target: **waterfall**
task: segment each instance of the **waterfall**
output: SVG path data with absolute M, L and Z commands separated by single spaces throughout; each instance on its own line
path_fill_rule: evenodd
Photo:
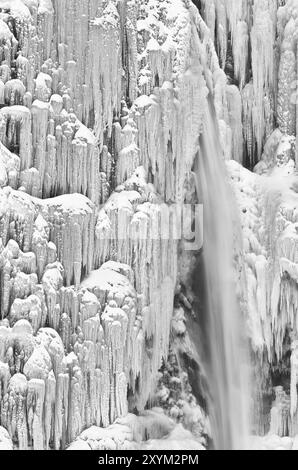
M 204 367 L 207 375 L 210 396 L 209 411 L 215 449 L 233 450 L 246 448 L 249 434 L 248 415 L 248 381 L 246 375 L 247 365 L 243 348 L 242 321 L 242 315 L 236 293 L 236 278 L 233 266 L 233 260 L 236 237 L 235 229 L 237 225 L 235 214 L 233 195 L 226 178 L 226 170 L 217 136 L 215 112 L 209 99 L 203 131 L 201 138 L 197 172 L 200 196 L 204 206 L 204 241 L 203 258 L 206 292 L 206 305 L 207 313 L 204 327 L 209 351 L 200 357 L 207 357 Z

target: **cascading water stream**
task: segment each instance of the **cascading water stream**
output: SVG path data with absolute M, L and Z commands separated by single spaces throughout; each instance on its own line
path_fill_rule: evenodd
M 207 311 L 204 328 L 209 351 L 204 356 L 208 358 L 204 367 L 207 374 L 210 395 L 209 412 L 213 440 L 215 449 L 234 450 L 247 448 L 249 435 L 248 404 L 249 392 L 248 388 L 246 356 L 243 345 L 242 315 L 236 291 L 236 277 L 233 265 L 234 247 L 237 240 L 236 230 L 238 221 L 235 219 L 234 200 L 231 188 L 226 180 L 226 171 L 217 135 L 215 111 L 213 105 L 209 102 L 200 143 L 200 149 L 197 172 L 200 195 L 204 208 L 204 243 L 203 256 L 206 296 L 206 307 Z

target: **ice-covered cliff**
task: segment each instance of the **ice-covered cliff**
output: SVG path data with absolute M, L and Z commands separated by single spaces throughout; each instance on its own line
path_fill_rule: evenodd
M 208 229 L 226 232 L 215 239 L 215 254 L 223 247 L 228 266 L 233 236 L 223 181 L 229 174 L 243 227 L 234 253 L 239 282 L 237 297 L 241 308 L 235 309 L 247 322 L 257 386 L 254 392 L 254 428 L 256 433 L 295 437 L 297 430 L 298 339 L 297 304 L 297 154 L 297 54 L 298 0 L 0 0 L 0 448 L 69 449 L 179 448 L 200 449 L 215 437 L 207 415 L 211 413 L 204 381 L 208 379 L 201 353 L 194 351 L 194 333 L 203 318 L 201 302 L 204 295 L 193 287 L 193 280 L 202 277 L 200 244 L 189 249 L 189 234 L 181 229 L 181 208 L 199 203 L 201 195 L 208 206 Z M 203 142 L 217 131 L 220 150 L 215 156 L 213 146 L 205 153 Z M 221 330 L 224 344 L 235 339 L 236 325 L 232 333 L 226 323 Z M 222 412 L 227 401 L 226 417 L 233 395 L 228 393 L 217 397 Z M 185 216 L 188 228 L 198 224 L 197 213 Z M 215 172 L 210 171 L 218 158 L 227 160 L 227 174 L 220 163 Z M 204 165 L 208 176 L 204 193 L 201 186 Z M 212 133 L 205 132 L 212 106 Z M 219 298 L 215 302 L 220 311 L 229 296 Z M 213 395 L 217 395 L 215 367 L 213 371 Z M 216 271 L 205 269 L 208 282 Z M 214 282 L 223 282 L 223 268 Z M 225 307 L 222 321 L 230 321 Z M 207 192 L 221 182 L 212 196 Z M 222 220 L 214 223 L 214 213 Z M 197 161 L 205 157 L 203 167 Z M 204 338 L 195 337 L 204 346 Z
M 244 298 L 255 366 L 255 379 L 256 387 L 253 406 L 255 418 L 254 422 L 255 432 L 284 437 L 297 435 L 297 219 L 297 48 L 298 1 L 294 0 L 276 1 L 258 0 L 241 2 L 218 0 L 201 2 L 201 11 L 213 35 L 221 66 L 226 72 L 230 80 L 241 92 L 242 119 L 244 146 L 243 163 L 247 169 L 234 162 L 229 162 L 228 168 L 240 210 L 242 222 L 244 246 L 244 265 L 246 285 Z M 262 441 L 262 447 L 284 447 L 277 437 L 273 443 Z M 291 448 L 291 440 L 284 445 Z
M 200 135 L 209 86 L 213 90 L 217 82 L 224 79 L 207 29 L 194 6 L 182 0 L 153 1 L 49 0 L 0 0 L 1 78 L 0 82 L 1 240 L 0 420 L 16 448 L 63 449 L 85 430 L 93 426 L 108 429 L 96 432 L 99 447 L 121 447 L 132 441 L 167 436 L 181 420 L 187 421 L 189 431 L 180 429 L 173 442 L 186 433 L 187 445 L 200 448 L 206 420 L 189 388 L 182 386 L 179 367 L 173 377 L 178 403 L 171 404 L 168 413 L 142 414 L 147 402 L 155 397 L 160 375 L 159 370 L 168 357 L 174 298 L 178 277 L 179 218 L 176 213 L 178 205 L 184 202 Z M 198 441 L 193 445 L 187 433 L 196 429 Z M 127 416 L 127 421 L 117 423 L 114 438 L 110 425 Z M 128 415 L 128 411 L 141 413 L 138 423 Z M 131 435 L 122 439 L 117 427 Z M 9 441 L 4 430 L 1 445 Z M 223 85 L 218 92 L 225 97 L 226 90 Z

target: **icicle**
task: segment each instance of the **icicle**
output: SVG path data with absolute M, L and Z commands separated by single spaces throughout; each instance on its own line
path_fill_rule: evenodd
M 253 79 L 254 95 L 256 110 L 253 115 L 254 127 L 259 157 L 262 149 L 263 140 L 265 136 L 265 122 L 269 115 L 265 114 L 264 101 L 264 95 L 268 96 L 273 91 L 274 81 L 274 52 L 276 13 L 277 6 L 275 0 L 273 2 L 266 0 L 257 0 L 254 5 L 254 21 L 251 33 L 252 51 L 252 65 Z
M 242 117 L 242 105 L 241 96 L 239 91 L 236 86 L 228 86 L 227 89 L 227 94 L 229 117 L 229 123 L 231 128 L 232 134 L 232 158 L 242 164 L 243 162 L 243 140 Z

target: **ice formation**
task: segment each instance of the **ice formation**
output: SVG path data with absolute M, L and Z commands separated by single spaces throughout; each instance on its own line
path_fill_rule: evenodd
M 243 237 L 243 248 L 242 261 L 237 265 L 240 269 L 243 261 L 245 287 L 243 291 L 243 299 L 255 365 L 254 427 L 257 433 L 270 433 L 267 439 L 254 442 L 264 448 L 295 448 L 294 438 L 297 434 L 297 299 L 297 149 L 297 26 L 298 4 L 296 0 L 275 1 L 261 0 L 243 1 L 217 0 L 209 1 L 201 1 L 201 13 L 210 29 L 221 67 L 227 74 L 230 86 L 236 86 L 240 93 L 240 105 L 235 91 L 232 114 L 234 120 L 240 106 L 242 117 L 242 132 L 233 132 L 233 137 L 241 148 L 241 137 L 244 142 L 243 160 L 231 153 L 233 160 L 228 162 L 227 167 L 240 211 Z
M 181 0 L 137 2 L 133 0 L 35 1 L 0 1 L 0 44 L 1 55 L 0 110 L 1 304 L 0 345 L 1 445 L 25 449 L 64 449 L 79 436 L 98 434 L 99 448 L 107 448 L 118 438 L 117 419 L 127 419 L 131 429 L 139 429 L 137 440 L 167 438 L 177 448 L 180 435 L 193 448 L 201 448 L 189 430 L 161 413 L 148 423 L 127 413 L 133 409 L 143 413 L 149 399 L 153 400 L 159 381 L 159 370 L 169 353 L 173 304 L 178 275 L 179 218 L 175 211 L 185 198 L 185 180 L 190 177 L 202 124 L 207 93 L 206 80 L 212 80 L 212 89 L 222 79 L 215 50 L 209 55 L 208 30 L 192 3 Z M 183 408 L 191 394 L 180 390 Z M 133 435 L 123 438 L 123 444 L 136 440 Z M 230 147 L 235 150 L 237 144 L 230 134 Z M 231 115 L 231 127 L 239 125 Z M 193 408 L 199 409 L 192 394 Z M 228 133 L 228 122 L 222 132 Z M 225 114 L 221 105 L 217 112 Z M 200 419 L 204 428 L 204 412 Z
M 212 425 L 212 414 L 196 377 L 204 375 L 204 362 L 193 346 L 198 304 L 192 284 L 200 254 L 185 253 L 179 211 L 183 204 L 196 204 L 202 195 L 208 207 L 208 230 L 226 230 L 208 259 L 226 249 L 221 266 L 230 266 L 234 239 L 241 309 L 232 307 L 231 287 L 214 301 L 225 319 L 229 302 L 235 319 L 232 332 L 227 322 L 220 328 L 224 346 L 223 362 L 228 356 L 226 343 L 236 348 L 237 316 L 244 312 L 254 365 L 254 432 L 270 435 L 254 440 L 252 445 L 264 448 L 296 448 L 298 431 L 297 202 L 297 42 L 298 0 L 8 0 L 0 1 L 0 449 L 122 449 L 183 448 L 199 450 L 207 446 L 209 437 L 217 444 Z M 231 408 L 232 394 L 219 392 L 225 379 L 218 366 L 213 371 L 213 396 L 218 400 L 222 423 Z M 240 223 L 232 219 L 227 209 L 227 174 L 239 207 Z M 216 265 L 205 272 L 207 282 L 217 279 L 222 288 L 224 275 Z M 236 423 L 242 411 L 233 417 L 231 435 L 239 433 Z M 217 132 L 220 151 L 208 145 Z M 228 437 L 223 445 L 231 447 L 241 445 Z M 234 365 L 229 364 L 227 373 L 233 383 Z M 189 225 L 197 221 L 190 215 Z

